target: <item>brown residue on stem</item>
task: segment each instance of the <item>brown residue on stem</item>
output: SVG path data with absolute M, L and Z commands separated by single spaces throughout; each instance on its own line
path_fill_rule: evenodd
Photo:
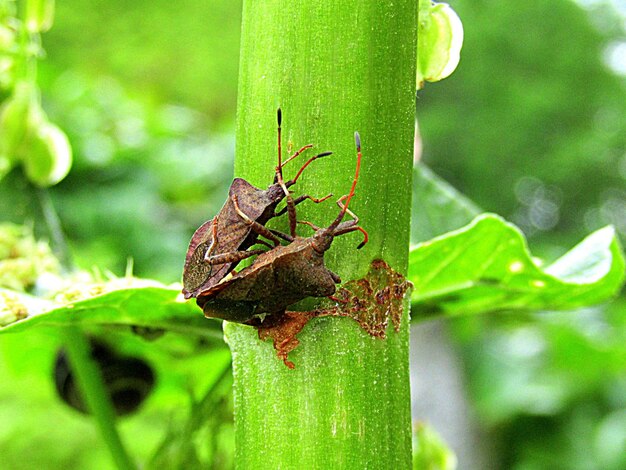
M 311 318 L 328 316 L 349 317 L 356 321 L 370 336 L 385 340 L 390 321 L 397 333 L 400 328 L 404 299 L 412 284 L 400 274 L 394 271 L 385 261 L 378 259 L 372 262 L 366 277 L 348 282 L 335 293 L 330 299 L 334 301 L 334 305 L 306 312 L 287 311 L 282 315 L 272 315 L 256 325 L 261 341 L 271 338 L 278 355 L 291 370 L 296 366 L 288 358 L 288 354 L 298 346 L 299 341 L 296 337 Z
M 395 331 L 399 331 L 403 309 L 403 300 L 411 285 L 401 274 L 394 271 L 385 261 L 378 259 L 372 262 L 368 273 L 364 278 L 348 282 L 334 295 L 338 301 L 335 306 L 319 310 L 319 316 L 341 316 L 353 318 L 369 335 L 385 340 L 388 325 L 391 320 Z
M 315 316 L 315 312 L 295 312 L 289 311 L 280 316 L 276 315 L 267 318 L 262 325 L 257 327 L 259 337 L 262 341 L 271 338 L 278 357 L 283 360 L 286 366 L 291 369 L 295 368 L 294 363 L 288 360 L 288 354 L 298 346 L 299 342 L 296 336 L 301 331 L 311 318 Z

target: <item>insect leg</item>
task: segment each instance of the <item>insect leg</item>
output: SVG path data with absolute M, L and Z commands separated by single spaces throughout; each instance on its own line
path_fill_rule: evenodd
M 358 245 L 357 249 L 361 248 L 368 242 L 369 238 L 367 231 L 361 227 L 358 227 L 359 217 L 350 210 L 345 208 L 345 206 L 342 201 L 347 198 L 346 194 L 337 201 L 337 205 L 348 214 L 353 218 L 353 220 L 345 222 L 340 223 L 334 231 L 334 235 L 339 235 L 353 231 L 359 231 L 364 235 L 364 240 Z
M 319 154 L 312 157 L 308 160 L 303 165 L 298 171 L 295 177 L 287 182 L 286 185 L 289 186 L 293 185 L 298 179 L 306 167 L 315 160 L 321 158 L 328 156 L 332 154 L 332 152 L 324 152 Z
M 257 249 L 259 250 L 236 251 L 218 254 L 205 259 L 206 262 L 212 265 L 216 265 L 221 264 L 238 262 L 244 259 L 246 259 L 252 256 L 264 253 L 266 250 Z
M 290 230 L 291 237 L 296 237 L 296 232 L 297 218 L 295 204 L 291 194 L 287 191 L 287 210 L 289 218 L 289 222 Z M 286 191 L 286 186 L 283 186 L 285 189 Z
M 297 151 L 283 162 L 282 163 L 281 167 L 283 167 L 289 162 L 301 154 L 306 150 L 313 147 L 313 145 L 312 144 L 308 144 L 303 147 Z
M 349 196 L 345 195 L 344 195 L 336 201 L 337 205 L 339 206 L 341 210 L 343 210 L 352 217 L 355 224 L 359 222 L 359 217 L 353 213 L 350 209 L 345 208 L 345 206 L 342 201 L 346 199 Z
M 273 242 L 276 246 L 280 244 L 279 238 L 271 232 L 268 228 L 249 218 L 239 207 L 238 200 L 236 195 L 232 195 L 232 199 L 235 210 L 245 223 L 249 225 L 251 229 L 256 233 L 263 236 Z
M 333 194 L 331 193 L 321 198 L 315 198 L 309 195 L 304 195 L 299 197 L 294 200 L 294 204 L 298 204 L 302 202 L 307 199 L 311 200 L 315 203 L 320 203 L 324 201 L 333 196 Z
M 218 216 L 215 216 L 211 227 L 212 231 L 212 237 L 211 242 L 204 255 L 205 260 L 209 257 L 214 250 L 217 244 L 217 234 Z
M 333 235 L 336 236 L 355 231 L 360 231 L 363 235 L 364 239 L 357 247 L 357 249 L 360 249 L 368 242 L 369 238 L 367 231 L 361 227 L 356 225 L 356 221 L 349 221 L 341 224 L 333 231 Z
M 294 238 L 289 235 L 288 235 L 277 230 L 271 229 L 269 229 L 274 235 L 290 243 L 293 242 Z
M 341 283 L 341 278 L 335 273 L 331 271 L 329 271 L 329 273 L 331 276 L 334 282 L 337 284 Z
M 299 204 L 305 200 L 308 199 L 316 203 L 320 203 L 331 197 L 332 197 L 332 193 L 320 198 L 315 198 L 309 195 L 303 195 L 298 197 L 293 200 L 295 206 Z M 279 216 L 284 214 L 287 212 L 288 208 L 286 207 L 275 213 L 275 216 Z
M 320 229 L 321 228 L 308 221 L 298 221 L 298 223 L 305 225 L 307 225 L 311 227 L 315 231 L 319 231 Z

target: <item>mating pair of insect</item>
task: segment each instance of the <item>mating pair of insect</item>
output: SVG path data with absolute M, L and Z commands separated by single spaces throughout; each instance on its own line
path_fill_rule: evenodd
M 324 266 L 324 254 L 330 247 L 335 236 L 359 230 L 365 236 L 360 248 L 368 241 L 367 232 L 358 225 L 358 218 L 348 208 L 351 199 L 354 195 L 361 163 L 360 136 L 355 132 L 357 155 L 356 169 L 350 192 L 336 201 L 341 211 L 327 228 L 319 228 L 309 222 L 301 222 L 315 229 L 314 235 L 307 238 L 296 236 L 296 205 L 307 199 L 319 204 L 333 195 L 318 199 L 305 195 L 293 198 L 288 188 L 294 185 L 306 167 L 315 160 L 332 154 L 332 152 L 323 152 L 308 159 L 291 180 L 284 181 L 282 171 L 284 166 L 313 145 L 304 146 L 283 162 L 281 144 L 281 109 L 277 111 L 278 129 L 278 163 L 273 184 L 265 191 L 237 177 L 230 186 L 228 199 L 218 214 L 198 228 L 192 237 L 187 253 L 183 275 L 183 293 L 187 299 L 194 297 L 206 316 L 240 323 L 257 324 L 264 315 L 283 314 L 289 306 L 307 297 L 326 297 L 334 295 L 340 277 Z M 285 213 L 289 215 L 290 235 L 265 227 L 269 220 Z M 238 272 L 233 272 L 239 261 L 257 255 L 253 263 Z M 277 212 L 277 205 L 286 198 L 286 207 Z M 255 245 L 265 245 L 269 250 L 251 249 Z M 342 221 L 347 212 L 353 220 Z M 281 246 L 281 239 L 289 243 Z

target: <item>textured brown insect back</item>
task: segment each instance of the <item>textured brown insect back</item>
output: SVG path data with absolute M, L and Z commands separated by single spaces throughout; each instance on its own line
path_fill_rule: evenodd
M 196 297 L 215 285 L 234 269 L 240 261 L 266 251 L 259 249 L 247 250 L 258 242 L 271 248 L 270 244 L 258 239 L 260 235 L 270 240 L 274 246 L 279 244 L 279 237 L 291 242 L 292 236 L 269 230 L 264 226 L 269 220 L 286 212 L 295 215 L 294 206 L 307 199 L 320 203 L 331 195 L 318 199 L 305 195 L 293 199 L 287 189 L 296 183 L 304 170 L 314 160 L 330 155 L 333 152 L 324 152 L 314 156 L 307 160 L 292 179 L 284 182 L 282 172 L 283 166 L 313 146 L 309 144 L 303 147 L 283 162 L 281 143 L 281 111 L 279 107 L 277 114 L 278 122 L 278 164 L 275 172 L 274 183 L 265 190 L 258 188 L 241 178 L 235 178 L 230 187 L 227 201 L 216 216 L 199 227 L 193 235 L 187 251 L 183 274 L 183 293 L 186 298 Z M 287 197 L 288 207 L 276 213 L 276 206 Z M 295 232 L 295 219 L 290 224 Z
M 341 282 L 340 278 L 324 266 L 324 254 L 329 248 L 335 236 L 355 231 L 362 231 L 364 239 L 359 248 L 367 242 L 367 232 L 357 225 L 359 220 L 348 208 L 349 203 L 354 194 L 359 173 L 361 160 L 360 140 L 357 132 L 355 136 L 357 147 L 357 166 L 350 193 L 337 201 L 341 209 L 338 215 L 328 228 L 318 228 L 307 222 L 316 232 L 311 238 L 295 237 L 290 244 L 276 247 L 258 256 L 252 264 L 204 292 L 196 299 L 207 317 L 213 317 L 241 323 L 254 323 L 264 314 L 283 314 L 287 307 L 307 297 L 319 297 L 330 296 L 335 293 L 336 285 Z M 353 216 L 353 220 L 342 222 L 346 212 Z

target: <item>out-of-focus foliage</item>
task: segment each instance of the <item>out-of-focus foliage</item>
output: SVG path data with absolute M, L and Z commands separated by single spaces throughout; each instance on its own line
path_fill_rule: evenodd
M 159 278 L 169 282 L 180 279 L 185 248 L 193 229 L 219 210 L 232 175 L 233 141 L 231 111 L 235 105 L 240 5 L 226 1 L 206 3 L 188 1 L 174 4 L 162 1 L 144 3 L 102 2 L 96 7 L 91 1 L 69 3 L 57 2 L 55 25 L 43 38 L 48 59 L 39 63 L 39 81 L 43 89 L 44 109 L 67 133 L 77 158 L 73 171 L 54 193 L 53 198 L 79 267 L 89 268 L 94 265 L 121 273 L 130 256 L 135 259 L 136 274 Z M 0 187 L 0 218 L 20 223 L 24 220 L 33 220 L 37 233 L 47 235 L 40 223 L 39 203 L 26 188 L 20 170 L 16 168 Z
M 496 0 L 458 0 L 451 3 L 462 19 L 465 31 L 463 57 L 454 75 L 438 84 L 429 85 L 418 95 L 417 112 L 425 148 L 424 159 L 438 173 L 485 209 L 498 213 L 513 221 L 529 236 L 551 232 L 562 237 L 564 233 L 573 241 L 590 231 L 612 222 L 622 235 L 626 234 L 626 159 L 626 90 L 623 77 L 616 75 L 604 62 L 606 48 L 624 39 L 623 21 L 607 2 L 597 1 L 584 2 L 596 11 L 586 11 L 570 0 L 544 1 L 516 6 Z
M 417 164 L 414 169 L 412 197 L 411 244 L 423 242 L 450 231 L 458 229 L 472 221 L 481 211 L 475 204 L 438 176 L 424 164 Z
M 0 39 L 0 73 L 0 92 L 8 95 L 0 107 L 0 180 L 15 166 L 22 163 L 26 177 L 36 186 L 45 187 L 57 184 L 68 174 L 72 163 L 72 150 L 66 135 L 58 126 L 50 122 L 41 105 L 40 91 L 37 85 L 37 69 L 38 59 L 42 54 L 40 33 L 51 28 L 54 11 L 54 0 L 29 0 L 19 9 L 13 0 L 1 0 L 0 5 Z M 18 13 L 24 11 L 23 16 Z
M 45 47 L 52 60 L 47 62 L 48 78 L 55 80 L 66 70 L 79 71 L 92 78 L 113 77 L 124 83 L 124 89 L 146 101 L 160 106 L 186 104 L 206 120 L 199 123 L 202 130 L 218 129 L 224 125 L 229 129 L 236 99 L 241 19 L 241 1 L 213 0 L 209 1 L 183 0 L 173 2 L 165 0 L 138 0 L 131 3 L 118 0 L 57 2 L 55 27 L 45 35 Z M 165 118 L 168 126 L 180 126 L 189 121 L 189 116 Z M 187 134 L 189 129 L 179 128 L 180 133 Z M 110 101 L 111 106 L 118 104 Z
M 623 5 L 606 0 L 545 1 L 514 5 L 493 0 L 449 2 L 462 18 L 465 32 L 462 61 L 452 77 L 437 84 L 427 84 L 417 99 L 417 111 L 424 148 L 424 160 L 456 187 L 486 209 L 502 214 L 522 228 L 536 252 L 551 260 L 563 253 L 565 247 L 607 223 L 614 224 L 621 238 L 626 235 L 626 92 L 623 57 L 625 30 Z M 626 358 L 626 303 L 619 301 L 608 306 L 575 312 L 534 314 L 522 319 L 501 314 L 478 318 L 460 318 L 451 323 L 465 363 L 471 394 L 496 446 L 501 468 L 621 469 L 626 467 L 624 434 Z M 414 241 L 429 239 L 428 235 L 413 228 Z M 450 211 L 461 221 L 465 208 Z M 443 233 L 441 224 L 435 224 L 432 236 Z M 458 220 L 446 229 L 459 228 Z
M 38 64 L 44 111 L 67 132 L 77 160 L 71 174 L 51 194 L 77 266 L 90 270 L 122 272 L 130 257 L 135 259 L 136 272 L 170 282 L 179 279 L 187 243 L 194 228 L 219 209 L 232 175 L 232 125 L 225 117 L 235 104 L 240 6 L 234 3 L 164 2 L 103 2 L 99 5 L 80 1 L 67 4 L 58 1 L 54 28 L 42 37 L 48 58 Z M 167 333 L 153 340 L 137 327 L 105 324 L 84 325 L 92 336 L 105 339 L 115 350 L 145 359 L 155 371 L 157 387 L 137 414 L 120 421 L 119 429 L 130 454 L 139 461 L 165 463 L 167 468 L 192 468 L 194 462 L 205 468 L 212 462 L 216 468 L 232 468 L 232 409 L 229 390 L 230 357 L 225 345 L 205 328 Z M 52 378 L 54 359 L 61 345 L 62 332 L 51 325 L 24 333 L 4 335 L 0 341 L 1 413 L 3 420 L 0 447 L 3 468 L 111 468 L 110 457 L 91 419 L 67 408 L 56 395 Z M 42 199 L 20 167 L 16 167 L 0 182 L 0 220 L 31 224 L 38 236 L 55 239 L 45 221 Z M 220 325 L 205 319 L 193 303 L 176 303 L 177 290 L 161 287 L 151 294 L 141 289 L 129 298 L 102 303 L 107 295 L 119 296 L 121 290 L 85 301 L 101 305 L 93 311 L 117 319 L 124 310 L 142 311 L 154 320 L 170 306 L 203 326 L 214 326 L 220 336 Z M 58 278 L 36 272 L 28 279 L 28 292 L 49 294 L 60 287 L 66 295 L 94 295 L 96 273 L 62 278 L 73 283 L 58 285 Z M 15 299 L 15 292 L 3 293 L 13 309 L 28 312 L 49 310 L 49 304 L 30 296 Z M 0 77 L 8 85 L 13 76 L 4 55 L 0 55 Z M 197 423 L 198 412 L 207 413 L 207 396 L 217 410 L 210 419 Z M 0 46 L 11 45 L 5 30 L 0 30 Z M 37 256 L 38 251 L 25 246 L 27 253 L 19 260 Z M 71 312 L 60 307 L 55 311 L 70 320 Z M 36 250 L 48 247 L 40 241 Z M 0 102 L 10 96 L 0 93 Z
M 410 252 L 408 278 L 414 285 L 412 297 L 412 319 L 434 315 L 458 315 L 507 310 L 571 309 L 602 302 L 618 293 L 624 282 L 624 258 L 612 227 L 607 227 L 592 234 L 558 260 L 545 267 L 532 258 L 523 235 L 515 226 L 492 214 L 485 214 L 476 218 L 470 225 L 416 246 Z
M 161 454 L 166 436 L 190 436 L 186 444 L 193 446 L 205 468 L 211 462 L 216 462 L 216 468 L 232 468 L 229 459 L 233 449 L 232 406 L 228 386 L 230 362 L 230 354 L 225 347 L 214 348 L 200 337 L 170 333 L 151 341 L 141 336 L 130 334 L 128 328 L 90 328 L 89 333 L 103 340 L 121 354 L 141 358 L 153 368 L 156 378 L 156 388 L 137 413 L 120 420 L 118 427 L 129 453 L 138 461 L 144 463 Z M 62 344 L 63 333 L 55 328 L 37 328 L 26 334 L 6 334 L 0 342 L 0 376 L 4 377 L 0 391 L 0 414 L 3 418 L 0 434 L 3 468 L 17 469 L 46 468 L 114 469 L 110 457 L 91 418 L 67 407 L 57 396 L 52 378 L 55 357 Z M 220 404 L 212 419 L 190 428 L 189 421 L 197 415 L 190 414 L 208 393 Z M 167 466 L 167 468 L 196 468 L 181 462 L 179 466 Z
M 56 294 L 53 300 L 43 303 L 40 298 L 0 288 L 0 313 L 4 310 L 10 301 L 13 305 L 19 305 L 26 313 L 25 318 L 9 324 L 0 330 L 0 333 L 15 333 L 43 326 L 60 326 L 80 322 L 82 326 L 103 325 L 141 329 L 141 328 L 171 331 L 207 336 L 223 346 L 220 324 L 215 321 L 208 321 L 199 313 L 199 309 L 192 303 L 179 300 L 180 288 L 163 286 L 156 282 L 131 278 L 112 279 L 105 283 L 92 283 L 81 285 L 75 285 Z
M 489 316 L 458 318 L 450 324 L 465 363 L 471 395 L 498 454 L 499 468 L 554 468 L 575 469 L 604 468 L 618 470 L 626 466 L 626 441 L 624 437 L 626 353 L 626 302 L 621 299 L 606 306 L 562 313 L 548 312 L 513 316 L 506 313 Z M 421 164 L 414 182 L 414 196 L 412 237 L 414 241 L 431 239 L 468 222 L 477 212 L 476 206 Z
M 144 462 L 152 460 L 167 464 L 166 468 L 189 468 L 194 461 L 201 469 L 210 463 L 228 462 L 232 455 L 232 415 L 229 395 L 230 357 L 223 341 L 220 323 L 205 319 L 194 304 L 181 300 L 180 285 L 167 287 L 157 282 L 127 277 L 98 280 L 95 273 L 60 273 L 59 263 L 46 243 L 34 240 L 31 229 L 10 224 L 1 224 L 0 230 L 0 331 L 3 335 L 0 350 L 9 369 L 0 366 L 0 374 L 12 377 L 0 391 L 2 397 L 3 431 L 7 434 L 18 433 L 19 426 L 25 426 L 27 438 L 0 440 L 4 465 L 13 468 L 52 467 L 46 459 L 52 458 L 59 467 L 109 468 L 109 455 L 99 451 L 89 460 L 80 427 L 63 417 L 57 417 L 64 427 L 64 434 L 48 433 L 44 438 L 36 432 L 35 425 L 18 413 L 4 413 L 19 405 L 22 394 L 10 394 L 13 387 L 20 387 L 18 374 L 13 369 L 40 377 L 27 377 L 36 390 L 22 389 L 28 399 L 37 400 L 37 406 L 28 408 L 33 417 L 49 412 L 49 419 L 55 419 L 55 413 L 63 411 L 52 382 L 54 366 L 51 362 L 59 353 L 64 326 L 80 324 L 82 329 L 122 357 L 133 357 L 133 361 L 108 359 L 102 365 L 108 369 L 107 383 L 113 384 L 114 374 L 124 373 L 124 382 L 117 382 L 116 387 L 127 391 L 137 387 L 136 365 L 139 361 L 158 378 L 157 398 L 165 389 L 168 396 L 154 408 L 155 417 L 145 413 L 154 399 L 151 395 L 146 404 L 129 395 L 117 395 L 118 406 L 124 410 L 128 403 L 141 404 L 144 410 L 126 440 L 131 440 L 133 435 L 142 435 L 141 443 L 130 444 L 134 456 Z M 20 458 L 22 446 L 36 444 L 40 452 Z M 32 362 L 44 362 L 46 370 L 31 370 Z M 50 448 L 61 440 L 66 450 L 61 453 Z M 157 433 L 147 429 L 154 428 L 153 420 L 160 423 Z M 210 419 L 200 419 L 198 413 L 210 413 Z
M 91 84 L 84 78 L 65 76 L 59 86 L 75 95 L 68 101 L 67 126 L 73 130 L 73 143 L 86 157 L 59 192 L 58 205 L 61 218 L 75 241 L 78 255 L 106 265 L 116 258 L 118 270 L 124 259 L 133 256 L 138 274 L 151 274 L 166 280 L 180 280 L 185 249 L 193 229 L 216 212 L 221 205 L 232 174 L 232 136 L 216 134 L 209 138 L 203 126 L 208 122 L 199 112 L 186 107 L 166 104 L 156 107 L 149 107 L 129 98 L 119 83 L 110 78 Z
M 531 468 L 596 469 L 620 470 L 626 467 L 625 427 L 626 393 L 625 367 L 626 355 L 626 304 L 621 300 L 603 308 L 586 309 L 575 314 L 551 312 L 529 315 L 522 321 L 503 315 L 497 317 L 455 322 L 455 330 L 461 339 L 462 351 L 470 378 L 469 385 L 477 410 L 498 442 L 503 468 L 522 468 L 523 464 Z
M 60 269 L 59 262 L 53 255 L 48 244 L 34 239 L 31 231 L 26 227 L 8 223 L 0 223 L 0 288 L 8 288 L 18 291 L 22 291 L 34 287 L 37 279 L 46 273 L 57 274 Z
M 419 422 L 414 425 L 413 436 L 413 470 L 456 470 L 458 462 L 455 455 L 437 433 L 426 423 Z

